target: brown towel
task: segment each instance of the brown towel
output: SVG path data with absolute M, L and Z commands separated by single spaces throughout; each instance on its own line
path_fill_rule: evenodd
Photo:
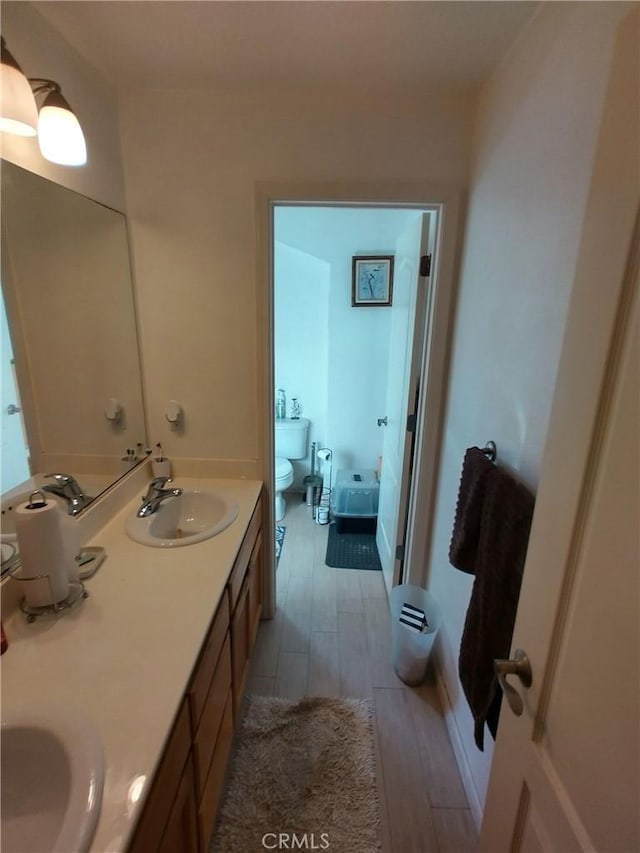
M 459 673 L 461 682 L 475 721 L 474 737 L 479 750 L 483 750 L 484 726 L 487 714 L 498 686 L 493 667 L 495 658 L 507 658 L 509 654 L 534 505 L 534 499 L 525 487 L 518 483 L 505 471 L 494 466 L 486 476 L 485 491 L 476 561 L 476 574 L 462 637 L 459 661 Z
M 475 574 L 477 549 L 480 533 L 480 523 L 486 483 L 486 476 L 494 467 L 482 450 L 476 446 L 465 451 L 455 517 L 449 552 L 449 560 L 454 567 L 471 574 Z

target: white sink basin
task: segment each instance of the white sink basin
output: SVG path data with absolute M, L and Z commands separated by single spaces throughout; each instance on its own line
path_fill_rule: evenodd
M 94 834 L 101 804 L 104 775 L 103 755 L 99 738 L 88 721 L 71 712 L 42 710 L 38 712 L 3 712 L 1 764 L 2 781 L 1 800 L 2 849 L 16 853 L 87 851 Z
M 139 543 L 154 547 L 180 547 L 201 542 L 216 535 L 228 527 L 238 515 L 238 505 L 235 499 L 230 493 L 216 489 L 185 489 L 180 496 L 167 498 L 153 514 L 145 518 L 130 516 L 126 521 L 125 529 L 130 538 Z

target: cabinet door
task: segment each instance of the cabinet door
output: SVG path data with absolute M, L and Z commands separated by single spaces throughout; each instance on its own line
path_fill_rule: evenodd
M 262 536 L 259 534 L 250 559 L 249 568 L 249 610 L 250 634 L 249 653 L 251 652 L 258 630 L 262 608 L 263 594 L 263 571 L 262 548 Z
M 193 767 L 191 757 L 184 770 L 173 805 L 170 812 L 158 853 L 197 853 L 198 849 L 197 810 Z
M 231 633 L 232 647 L 233 702 L 234 720 L 238 721 L 238 715 L 245 683 L 248 672 L 250 647 L 249 577 L 247 573 L 241 589 L 232 621 Z
M 233 730 L 232 697 L 230 693 L 227 699 L 225 709 L 207 779 L 200 803 L 199 810 L 199 821 L 201 853 L 207 853 L 210 848 L 210 840 L 214 825 L 220 798 L 223 787 L 233 739 Z
M 195 668 L 187 693 L 190 705 L 192 730 L 196 731 L 200 723 L 201 716 L 205 707 L 216 668 L 225 640 L 229 623 L 229 609 L 228 596 L 224 593 L 215 615 L 210 630 Z
M 246 574 L 251 555 L 254 549 L 256 539 L 260 531 L 262 519 L 262 508 L 261 501 L 259 498 L 229 578 L 229 588 L 231 612 L 233 613 L 237 605 L 242 584 Z
M 231 687 L 231 664 L 230 643 L 227 637 L 220 656 L 200 721 L 198 728 L 194 736 L 193 751 L 196 774 L 196 788 L 198 796 L 201 796 L 205 781 L 207 777 L 218 733 Z
M 170 812 L 176 799 L 181 778 L 189 773 L 193 778 L 193 770 L 190 757 L 191 747 L 191 733 L 189 719 L 189 710 L 187 701 L 183 701 L 171 733 L 158 769 L 156 773 L 133 838 L 128 853 L 150 853 L 159 849 Z

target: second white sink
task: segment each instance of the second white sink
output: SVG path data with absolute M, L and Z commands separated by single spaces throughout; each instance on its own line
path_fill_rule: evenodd
M 70 853 L 82 853 L 89 848 L 98 818 L 102 796 L 104 773 L 102 748 L 97 734 L 89 722 L 72 711 L 43 710 L 37 711 L 2 712 L 2 811 L 1 824 L 3 848 L 14 853 Z
M 153 514 L 142 519 L 134 515 L 127 519 L 125 529 L 130 538 L 139 543 L 154 547 L 179 547 L 197 543 L 217 535 L 229 526 L 238 515 L 238 504 L 231 494 L 221 489 L 195 489 L 185 489 L 180 496 L 167 498 Z

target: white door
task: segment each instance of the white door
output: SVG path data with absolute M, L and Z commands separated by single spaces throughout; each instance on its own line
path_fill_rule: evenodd
M 545 639 L 539 635 L 539 609 L 548 607 L 544 587 L 547 573 L 558 567 L 545 561 L 545 531 L 536 526 L 526 570 L 538 576 L 524 588 L 513 642 L 531 655 L 536 695 L 522 689 L 513 675 L 508 678 L 524 697 L 527 709 L 521 718 L 511 716 L 505 702 L 491 776 L 480 847 L 484 851 L 599 851 L 629 853 L 640 850 L 639 806 L 640 790 L 639 698 L 640 694 L 638 557 L 640 505 L 638 476 L 640 457 L 638 444 L 640 365 L 638 288 L 610 398 L 600 407 L 599 422 L 567 560 L 560 608 L 551 643 L 551 661 L 541 670 L 536 664 Z
M 637 103 L 637 20 L 620 32 L 598 147 L 544 457 L 511 652 L 521 647 L 530 657 L 533 681 L 526 690 L 513 675 L 507 679 L 524 699 L 523 715 L 515 716 L 504 701 L 490 778 L 479 849 L 488 853 L 516 851 L 631 853 L 640 850 L 639 635 L 639 414 L 638 271 L 640 255 L 638 139 L 628 115 L 628 103 Z
M 407 506 L 410 465 L 411 436 L 407 431 L 407 415 L 414 412 L 423 340 L 422 332 L 425 310 L 426 280 L 420 278 L 420 257 L 427 252 L 431 214 L 425 213 L 417 216 L 415 220 L 397 240 L 395 251 L 393 295 L 391 314 L 386 402 L 383 447 L 376 541 L 388 592 L 397 581 L 398 565 L 396 558 L 396 547 L 402 537 Z

